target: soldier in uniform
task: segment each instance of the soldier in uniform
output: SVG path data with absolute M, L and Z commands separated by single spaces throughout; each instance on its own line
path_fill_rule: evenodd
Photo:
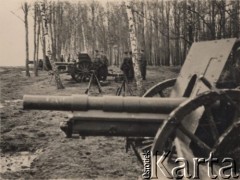
M 123 72 L 125 76 L 126 76 L 129 81 L 133 80 L 134 76 L 134 72 L 132 60 L 132 53 L 130 52 L 126 52 L 128 51 L 124 52 L 124 57 L 123 62 L 120 68 Z
M 47 71 L 52 70 L 52 67 L 48 56 L 46 54 L 45 59 L 46 65 L 46 69 Z
M 62 55 L 61 55 L 60 60 L 62 62 L 66 61 L 64 60 L 64 56 Z
M 146 68 L 147 64 L 146 57 L 144 51 L 145 50 L 141 50 L 140 53 L 140 63 L 139 61 L 141 74 L 143 80 L 146 80 Z
M 93 69 L 95 72 L 95 74 L 100 81 L 101 79 L 101 69 L 103 65 L 103 60 L 102 62 L 101 57 L 99 51 L 99 50 L 95 50 L 95 55 L 93 61 Z
M 101 78 L 102 80 L 106 80 L 108 73 L 108 65 L 109 63 L 107 58 L 103 51 L 103 49 L 100 53 L 100 57 L 102 62 L 102 67 L 100 69 Z
M 67 62 L 70 62 L 71 58 L 71 55 L 69 53 L 67 60 Z
M 38 62 L 38 68 L 39 70 L 43 70 L 43 60 L 41 58 Z

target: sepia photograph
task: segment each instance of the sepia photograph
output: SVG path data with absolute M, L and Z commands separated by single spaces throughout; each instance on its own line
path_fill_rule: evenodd
M 0 179 L 7 180 L 11 179 L 102 180 L 139 180 L 198 179 L 202 180 L 219 179 L 240 179 L 240 0 L 30 0 L 0 0 Z

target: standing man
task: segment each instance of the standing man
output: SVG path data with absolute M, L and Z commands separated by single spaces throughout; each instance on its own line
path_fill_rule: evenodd
M 67 62 L 70 62 L 71 60 L 71 55 L 69 53 L 67 60 Z
M 95 74 L 100 81 L 101 79 L 101 74 L 100 70 L 103 64 L 101 58 L 99 51 L 100 50 L 95 50 L 95 52 L 93 62 L 93 69 L 95 72 Z
M 47 71 L 52 70 L 52 66 L 50 62 L 49 58 L 46 54 L 45 56 L 45 61 L 46 67 L 45 67 Z
M 106 55 L 105 55 L 103 50 L 101 50 L 100 55 L 100 56 L 102 63 L 101 72 L 102 80 L 106 81 L 105 80 L 107 79 L 108 71 L 108 67 L 109 63 L 107 58 Z
M 64 62 L 65 60 L 64 61 L 64 57 L 65 56 L 61 55 L 60 60 L 60 62 Z
M 147 63 L 145 54 L 143 48 L 140 52 L 140 61 L 139 65 L 140 63 L 140 67 L 141 75 L 143 80 L 146 80 L 146 69 Z
M 120 68 L 123 72 L 126 77 L 128 78 L 128 73 L 129 69 L 128 64 L 128 53 L 126 50 L 124 53 L 123 61 Z
M 123 62 L 120 68 L 123 72 L 125 76 L 126 76 L 129 81 L 133 80 L 134 76 L 134 72 L 132 60 L 132 53 L 127 51 L 124 52 L 124 57 Z

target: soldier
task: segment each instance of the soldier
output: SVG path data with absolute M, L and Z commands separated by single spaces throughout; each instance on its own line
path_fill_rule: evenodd
M 126 75 L 127 78 L 128 76 L 128 67 L 127 63 L 128 59 L 128 52 L 126 51 L 125 50 L 124 55 L 123 61 L 120 68 L 123 72 L 125 76 Z
M 102 62 L 102 67 L 100 69 L 101 78 L 102 80 L 106 80 L 108 73 L 108 65 L 109 63 L 107 58 L 106 55 L 105 56 L 103 49 L 100 53 L 100 57 Z
M 41 58 L 38 63 L 38 68 L 39 70 L 43 70 L 43 60 Z
M 144 51 L 145 50 L 141 50 L 140 53 L 140 63 L 139 61 L 141 74 L 143 80 L 146 80 L 146 68 L 147 64 L 146 57 Z
M 98 50 L 95 50 L 95 55 L 93 61 L 93 69 L 95 72 L 95 74 L 100 81 L 101 79 L 101 67 L 103 66 L 103 62 L 102 62 L 100 54 Z
M 134 76 L 134 73 L 132 59 L 132 53 L 130 52 L 126 52 L 128 51 L 124 52 L 124 57 L 123 62 L 120 68 L 123 72 L 125 76 L 126 76 L 129 81 L 133 80 Z
M 62 62 L 66 61 L 64 60 L 64 56 L 62 55 L 61 55 L 60 60 Z
M 52 67 L 48 56 L 46 54 L 45 58 L 46 68 L 47 71 L 52 70 Z
M 71 58 L 71 55 L 69 53 L 67 60 L 67 62 L 70 62 Z

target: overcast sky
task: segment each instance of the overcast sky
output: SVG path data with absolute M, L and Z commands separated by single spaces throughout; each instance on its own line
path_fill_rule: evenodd
M 25 30 L 24 23 L 17 17 L 13 14 L 10 12 L 12 11 L 18 16 L 22 18 L 23 20 L 24 16 L 22 9 L 21 8 L 21 4 L 25 1 L 23 0 L 0 0 L 0 21 L 1 25 L 0 32 L 0 66 L 20 66 L 25 64 Z M 33 55 L 33 21 L 31 15 L 29 17 L 29 40 L 30 56 L 30 60 L 32 59 Z M 71 2 L 82 1 L 88 1 L 86 0 L 67 0 Z M 110 0 L 97 0 L 104 3 Z
M 24 23 L 14 15 L 10 12 L 12 11 L 22 18 L 23 18 L 23 13 L 21 8 L 21 4 L 22 0 L 0 0 L 0 20 L 1 24 L 0 33 L 0 66 L 15 66 L 24 65 L 25 60 L 25 34 Z

